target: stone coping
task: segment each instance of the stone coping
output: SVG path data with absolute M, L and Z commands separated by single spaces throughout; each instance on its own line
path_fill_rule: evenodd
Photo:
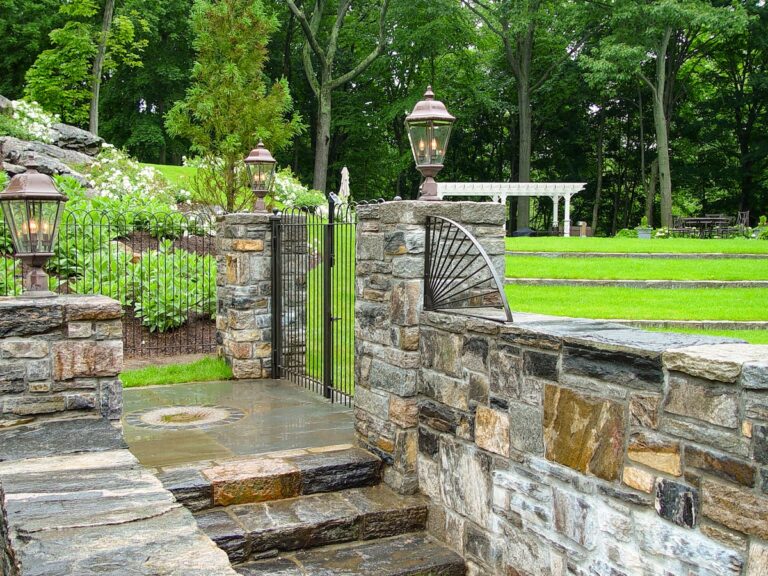
M 127 449 L 122 448 L 119 436 L 109 435 L 102 429 L 105 421 L 82 419 L 68 422 L 66 426 L 49 422 L 38 425 L 36 432 L 0 431 L 0 446 L 7 446 L 10 433 L 15 433 L 14 442 L 19 444 L 13 453 L 5 452 L 8 461 L 0 463 L 0 503 L 8 519 L 8 541 L 0 545 L 10 546 L 10 557 L 15 565 L 8 576 L 61 576 L 77 574 L 168 576 L 182 574 L 196 576 L 235 576 L 227 557 L 198 527 L 193 517 Z M 40 446 L 41 433 L 65 454 L 50 455 L 51 448 Z M 92 434 L 101 439 L 84 448 L 79 444 Z

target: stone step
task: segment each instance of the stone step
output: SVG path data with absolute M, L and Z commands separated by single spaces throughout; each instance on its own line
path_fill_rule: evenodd
M 226 551 L 233 563 L 248 559 L 275 555 L 281 552 L 305 549 L 358 540 L 370 540 L 425 530 L 427 517 L 427 502 L 422 496 L 400 496 L 386 486 L 375 486 L 254 504 L 246 504 L 195 512 L 198 525 L 219 547 Z
M 374 485 L 380 481 L 381 460 L 367 451 L 348 445 L 330 447 L 295 450 L 195 464 L 179 467 L 159 469 L 156 474 L 166 488 L 173 493 L 177 500 L 195 512 L 215 507 L 271 501 L 318 493 L 322 493 Z
M 462 558 L 425 534 L 421 533 L 368 542 L 348 544 L 302 551 L 266 560 L 251 562 L 235 567 L 236 571 L 243 576 L 417 576 L 464 576 L 467 570 Z

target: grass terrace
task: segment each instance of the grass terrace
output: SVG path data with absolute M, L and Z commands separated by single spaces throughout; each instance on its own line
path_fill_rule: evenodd
M 510 251 L 541 252 L 589 252 L 612 253 L 662 253 L 695 254 L 705 253 L 722 254 L 768 254 L 768 242 L 743 238 L 735 239 L 694 239 L 690 238 L 646 239 L 629 238 L 529 237 L 506 238 L 506 249 Z

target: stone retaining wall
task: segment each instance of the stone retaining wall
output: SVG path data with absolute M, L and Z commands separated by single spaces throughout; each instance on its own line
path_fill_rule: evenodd
M 605 322 L 516 314 L 514 325 L 421 310 L 422 246 L 418 232 L 424 213 L 458 212 L 465 223 L 499 211 L 501 229 L 504 207 L 472 203 L 474 210 L 456 204 L 403 202 L 375 206 L 360 212 L 356 325 L 356 416 L 359 443 L 385 458 L 385 481 L 402 492 L 420 490 L 431 498 L 431 531 L 467 558 L 471 574 L 525 575 L 768 575 L 768 347 L 729 343 L 722 339 L 645 332 Z
M 272 350 L 271 321 L 271 245 L 270 216 L 266 214 L 236 213 L 221 217 L 216 241 L 218 310 L 216 323 L 219 354 L 232 366 L 234 378 L 268 378 L 271 374 Z
M 119 420 L 122 409 L 122 386 L 118 376 L 123 363 L 122 308 L 118 302 L 102 296 L 60 296 L 48 299 L 0 298 L 0 428 L 41 418 L 66 415 L 99 415 L 110 420 Z

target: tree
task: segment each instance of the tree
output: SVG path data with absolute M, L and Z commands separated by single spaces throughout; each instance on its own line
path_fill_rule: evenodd
M 706 53 L 716 38 L 732 33 L 745 25 L 743 12 L 728 6 L 716 6 L 707 0 L 616 0 L 599 4 L 610 9 L 609 32 L 601 38 L 598 54 L 585 60 L 594 83 L 607 83 L 635 76 L 650 90 L 652 98 L 661 204 L 661 226 L 672 227 L 672 183 L 670 161 L 669 129 L 675 100 L 675 84 L 682 68 L 689 61 Z
M 366 70 L 382 51 L 385 39 L 385 22 L 390 0 L 382 0 L 378 13 L 378 34 L 373 48 L 361 59 L 351 66 L 347 72 L 339 75 L 335 74 L 334 69 L 339 48 L 340 33 L 349 14 L 359 20 L 365 18 L 365 5 L 362 9 L 363 15 L 357 14 L 352 10 L 352 0 L 340 0 L 337 9 L 335 17 L 327 34 L 325 47 L 321 46 L 322 35 L 321 26 L 326 16 L 327 0 L 315 0 L 314 6 L 309 16 L 291 0 L 286 0 L 291 11 L 300 24 L 305 40 L 302 54 L 305 74 L 317 102 L 317 114 L 315 132 L 315 150 L 313 188 L 325 192 L 326 186 L 328 163 L 331 140 L 332 98 L 333 92 L 355 79 Z
M 507 2 L 489 2 L 477 0 L 461 0 L 487 28 L 501 40 L 506 61 L 516 81 L 518 116 L 518 182 L 527 182 L 531 180 L 533 96 L 567 60 L 575 57 L 581 49 L 589 33 L 582 20 L 583 13 L 577 4 L 560 0 L 514 0 Z M 530 199 L 522 196 L 518 201 L 517 227 L 522 228 L 529 226 L 530 210 Z
M 292 100 L 286 81 L 277 81 L 268 88 L 263 72 L 269 38 L 277 26 L 275 16 L 267 15 L 260 0 L 195 0 L 191 16 L 191 27 L 194 34 L 193 47 L 197 56 L 192 72 L 192 82 L 183 100 L 178 101 L 168 113 L 166 125 L 171 135 L 189 139 L 193 151 L 203 156 L 206 169 L 200 171 L 198 184 L 208 200 L 217 199 L 230 211 L 244 207 L 245 201 L 240 193 L 247 185 L 241 161 L 261 137 L 271 150 L 283 148 L 303 127 L 300 117 L 292 112 Z
M 146 22 L 133 11 L 112 16 L 115 0 L 107 0 L 105 5 L 101 6 L 98 0 L 73 0 L 61 4 L 59 12 L 66 20 L 65 25 L 50 32 L 51 48 L 40 53 L 26 75 L 25 96 L 37 101 L 49 112 L 58 113 L 64 121 L 83 126 L 89 125 L 96 134 L 98 130 L 99 93 L 104 70 L 113 70 L 119 66 L 141 67 L 140 55 L 147 41 L 139 36 L 146 27 Z

